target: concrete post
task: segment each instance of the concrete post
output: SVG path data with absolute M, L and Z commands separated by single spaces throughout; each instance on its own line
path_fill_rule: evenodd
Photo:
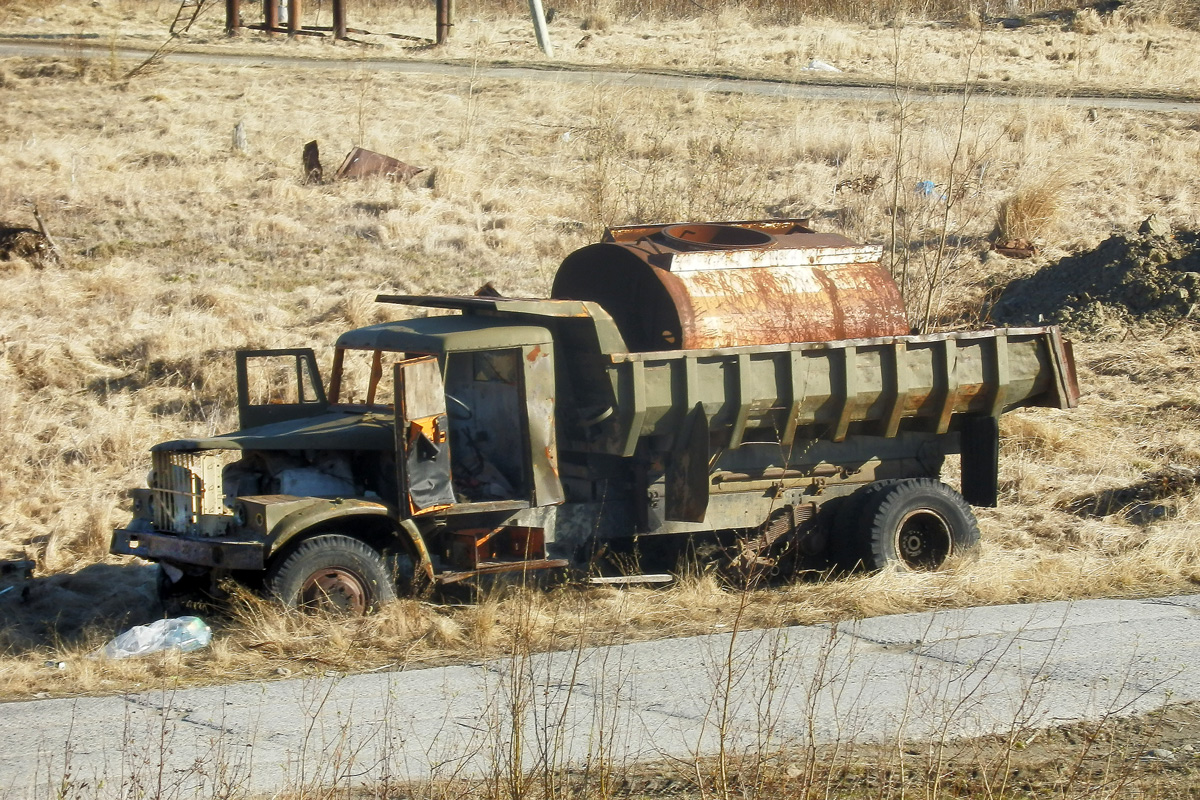
M 553 58 L 553 50 L 552 45 L 549 39 L 546 20 L 542 5 L 541 0 L 529 0 L 529 3 L 538 43 L 545 54 L 547 58 Z

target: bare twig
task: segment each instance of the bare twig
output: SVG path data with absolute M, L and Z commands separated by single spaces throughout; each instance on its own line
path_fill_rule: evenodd
M 32 213 L 37 224 L 39 231 L 49 245 L 51 258 L 55 261 L 61 263 L 62 259 L 62 251 L 51 235 L 47 226 L 40 212 L 39 204 L 34 203 Z

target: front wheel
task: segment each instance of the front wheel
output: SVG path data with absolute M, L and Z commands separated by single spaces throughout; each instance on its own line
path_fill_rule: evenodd
M 338 534 L 323 534 L 304 540 L 290 553 L 271 566 L 266 575 L 266 588 L 289 607 L 361 615 L 373 612 L 383 604 L 396 599 L 395 570 L 385 556 L 361 540 Z
M 980 534 L 974 514 L 958 492 L 937 480 L 926 477 L 889 482 L 864 497 L 852 529 L 844 533 L 850 537 L 853 555 L 859 564 L 869 570 L 895 568 L 904 571 L 936 571 L 952 555 L 972 550 L 978 545 Z

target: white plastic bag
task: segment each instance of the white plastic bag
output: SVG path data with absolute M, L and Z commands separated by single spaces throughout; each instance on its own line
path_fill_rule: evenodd
M 166 649 L 177 649 L 185 653 L 204 648 L 211 642 L 212 635 L 209 627 L 200 617 L 185 616 L 179 618 L 159 620 L 148 625 L 136 626 L 112 639 L 94 655 L 101 657 L 119 659 L 144 655 Z
M 816 59 L 812 59 L 804 69 L 808 71 L 819 71 L 837 73 L 843 72 L 842 70 L 826 62 Z

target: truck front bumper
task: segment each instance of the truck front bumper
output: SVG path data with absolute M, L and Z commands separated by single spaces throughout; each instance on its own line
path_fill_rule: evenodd
M 118 529 L 114 531 L 110 549 L 111 554 L 132 555 L 148 560 L 235 570 L 264 570 L 266 550 L 265 543 L 259 540 L 241 539 L 189 537 L 152 531 Z

